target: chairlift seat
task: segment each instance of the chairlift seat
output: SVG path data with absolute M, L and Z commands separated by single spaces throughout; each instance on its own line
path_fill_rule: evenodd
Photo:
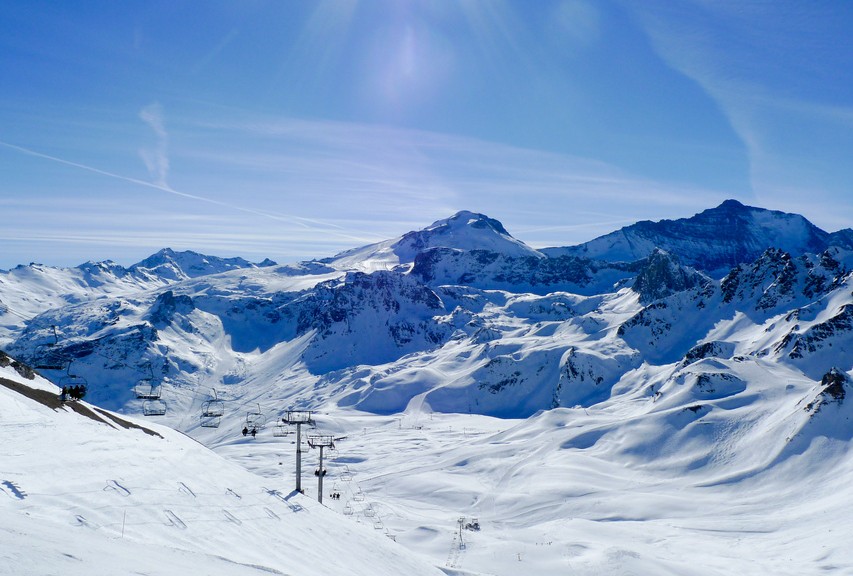
M 207 416 L 203 415 L 200 425 L 207 428 L 218 428 L 220 424 L 221 418 L 220 416 Z
M 143 415 L 148 416 L 160 416 L 165 415 L 167 407 L 164 401 L 157 399 L 152 399 L 143 401 Z
M 223 416 L 224 412 L 224 401 L 216 399 L 205 401 L 202 405 L 202 417 L 219 417 Z

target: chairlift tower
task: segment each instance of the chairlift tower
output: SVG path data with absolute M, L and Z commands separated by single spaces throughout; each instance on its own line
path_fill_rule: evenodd
M 322 504 L 323 494 L 323 479 L 324 475 L 323 462 L 323 448 L 334 448 L 334 439 L 332 436 L 318 435 L 317 436 L 308 436 L 308 443 L 311 448 L 319 448 L 320 452 L 318 474 L 318 502 Z
M 314 424 L 311 411 L 294 411 L 288 410 L 282 420 L 282 422 L 296 426 L 297 435 L 296 440 L 296 490 L 301 493 L 302 492 L 301 481 L 301 425 L 305 424 L 310 425 Z

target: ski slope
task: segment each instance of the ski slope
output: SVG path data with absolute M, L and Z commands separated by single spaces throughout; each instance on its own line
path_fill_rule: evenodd
M 55 402 L 59 390 L 43 380 L 25 381 L 9 367 L 0 368 L 0 441 L 4 447 L 0 475 L 0 573 L 21 576 L 146 574 L 151 576 L 189 574 L 223 575 L 238 574 L 441 574 L 388 538 L 383 531 L 343 521 L 338 514 L 297 493 L 281 478 L 263 478 L 215 454 L 188 437 L 162 426 L 146 422 L 139 429 L 132 420 L 90 407 L 83 402 L 54 409 L 9 388 L 9 382 L 36 389 Z

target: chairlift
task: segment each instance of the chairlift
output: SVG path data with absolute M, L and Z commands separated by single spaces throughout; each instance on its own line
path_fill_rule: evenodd
M 134 391 L 138 399 L 152 400 L 158 400 L 161 395 L 161 388 L 159 384 L 155 382 L 152 368 L 150 363 L 146 364 L 150 375 L 139 380 L 134 388 Z
M 273 432 L 273 437 L 285 437 L 290 434 L 290 430 L 288 426 L 284 424 L 277 424 Z
M 349 469 L 347 465 L 344 465 L 343 471 L 339 475 L 340 480 L 346 482 L 351 482 L 353 479 L 353 474 Z
M 369 517 L 374 517 L 376 513 L 372 506 L 373 505 L 368 504 L 364 509 L 363 512 L 364 516 Z
M 52 325 L 54 341 L 40 344 L 36 347 L 35 356 L 34 368 L 38 370 L 61 370 L 65 369 L 65 359 L 61 351 L 58 346 L 58 334 L 55 325 Z
M 224 401 L 218 398 L 217 394 L 215 389 L 212 389 L 213 397 L 202 404 L 202 418 L 220 418 L 224 413 Z M 218 423 L 214 426 L 208 426 L 211 427 L 218 427 Z
M 382 521 L 378 518 L 377 517 L 373 524 L 374 529 L 380 530 L 384 528 Z
M 200 425 L 206 428 L 218 428 L 220 424 L 221 418 L 220 416 L 208 416 L 202 415 Z
M 71 362 L 68 362 L 66 369 L 66 375 L 60 378 L 58 384 L 62 388 L 81 387 L 86 388 L 88 384 L 87 380 L 83 377 L 75 374 L 72 374 L 70 370 Z
M 266 422 L 266 419 L 262 412 L 260 408 L 260 404 L 257 404 L 258 407 L 256 411 L 247 412 L 246 421 L 246 427 L 250 428 L 260 429 L 264 427 Z
M 143 416 L 160 416 L 165 415 L 167 407 L 165 402 L 159 399 L 148 399 L 143 402 Z
M 343 510 L 343 514 L 349 516 L 353 515 L 353 510 L 352 506 L 348 503 L 344 506 Z
M 365 500 L 365 495 L 361 489 L 360 488 L 354 493 L 353 498 L 353 500 L 360 502 Z

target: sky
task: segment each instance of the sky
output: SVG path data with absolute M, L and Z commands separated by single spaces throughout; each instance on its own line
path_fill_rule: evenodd
M 753 206 L 800 213 L 828 232 L 853 226 L 853 38 L 853 3 L 832 1 L 616 0 L 298 0 L 67 2 L 5 0 L 0 19 L 0 270 L 35 261 L 59 267 L 110 259 L 127 266 L 164 247 L 283 263 L 325 256 L 421 228 L 464 209 L 498 218 L 512 235 L 534 247 L 575 245 L 641 220 L 688 217 L 732 197 Z

